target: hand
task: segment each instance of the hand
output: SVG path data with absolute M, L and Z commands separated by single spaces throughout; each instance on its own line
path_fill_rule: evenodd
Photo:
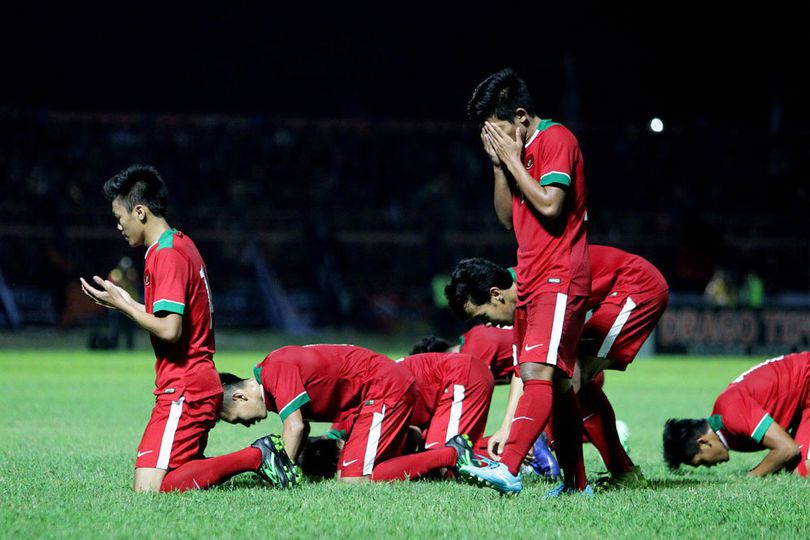
M 501 163 L 498 157 L 497 153 L 486 135 L 485 129 L 482 128 L 481 134 L 481 138 L 485 151 L 490 159 L 494 168 L 501 168 Z
M 98 289 L 92 286 L 81 277 L 80 280 L 83 293 L 90 298 L 97 304 L 107 308 L 123 311 L 127 307 L 132 305 L 133 301 L 129 293 L 120 287 L 107 280 L 102 279 L 98 276 L 94 276 L 92 280 L 102 289 Z
M 511 139 L 499 126 L 489 122 L 485 122 L 483 132 L 483 136 L 490 145 L 497 157 L 500 163 L 507 164 L 511 161 L 520 164 L 521 162 L 523 146 L 521 136 L 522 132 L 521 128 L 516 129 L 515 138 Z
M 502 427 L 492 435 L 488 440 L 487 449 L 490 456 L 495 460 L 499 460 L 504 447 L 510 432 Z

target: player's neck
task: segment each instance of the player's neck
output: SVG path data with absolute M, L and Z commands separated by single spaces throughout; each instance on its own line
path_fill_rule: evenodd
M 171 228 L 164 218 L 158 218 L 151 216 L 149 223 L 147 223 L 144 233 L 144 242 L 147 247 L 152 245 L 158 241 L 162 234 Z
M 534 134 L 538 129 L 542 120 L 539 116 L 530 116 L 530 122 L 525 136 L 527 140 L 524 143 L 528 141 Z

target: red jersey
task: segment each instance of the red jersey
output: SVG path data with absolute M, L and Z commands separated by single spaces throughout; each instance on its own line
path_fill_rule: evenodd
M 591 289 L 587 309 L 591 309 L 607 300 L 612 299 L 621 304 L 628 295 L 655 296 L 666 293 L 669 289 L 666 280 L 657 268 L 642 257 L 611 247 L 596 245 L 588 245 L 591 270 Z
M 750 369 L 735 379 L 717 399 L 709 423 L 728 448 L 740 451 L 757 451 L 763 448 L 761 440 L 773 421 L 787 431 L 795 428 L 810 397 L 810 353 L 804 352 L 770 359 Z
M 552 185 L 564 188 L 566 192 L 561 215 L 552 221 L 541 217 L 518 189 L 513 192 L 512 202 L 513 224 L 518 245 L 517 260 L 518 306 L 526 305 L 537 293 L 562 293 L 577 296 L 588 296 L 590 289 L 590 269 L 588 260 L 586 227 L 587 213 L 583 159 L 575 136 L 566 127 L 548 120 L 541 120 L 537 130 L 525 145 L 523 163 L 529 174 L 543 186 Z
M 365 401 L 379 399 L 396 401 L 409 390 L 414 381 L 406 369 L 389 358 L 365 348 L 349 345 L 285 346 L 272 352 L 254 368 L 254 375 L 263 387 L 267 409 L 278 413 L 282 421 L 299 408 L 305 420 L 339 422 L 354 414 Z
M 469 354 L 484 361 L 491 371 L 496 379 L 510 376 L 514 373 L 513 340 L 513 327 L 501 327 L 481 325 L 476 325 L 460 337 L 460 352 Z
M 467 385 L 470 372 L 470 362 L 479 361 L 468 354 L 454 353 L 422 353 L 406 357 L 398 363 L 404 366 L 413 377 L 420 397 L 415 404 L 410 424 L 419 426 L 429 424 L 434 415 L 438 403 L 442 393 L 448 391 L 452 393 L 454 384 Z
M 213 310 L 205 265 L 193 241 L 182 232 L 172 229 L 163 233 L 158 240 L 148 248 L 145 255 L 144 282 L 145 311 L 150 314 L 173 313 L 182 315 L 182 332 L 180 338 L 175 344 L 150 336 L 156 357 L 156 395 L 168 394 L 178 398 L 181 394 L 191 401 L 222 393 L 222 388 L 213 361 L 215 347 L 212 316 Z

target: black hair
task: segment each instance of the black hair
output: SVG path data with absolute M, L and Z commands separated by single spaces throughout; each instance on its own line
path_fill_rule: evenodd
M 223 409 L 229 408 L 234 401 L 230 398 L 234 392 L 242 388 L 247 380 L 230 373 L 224 372 L 219 373 L 220 381 L 223 387 L 223 392 L 224 396 L 223 403 Z
M 497 287 L 504 290 L 510 288 L 513 284 L 513 279 L 508 270 L 486 259 L 480 258 L 472 258 L 460 261 L 452 271 L 450 281 L 445 288 L 445 295 L 452 311 L 460 318 L 465 319 L 469 318 L 464 308 L 467 302 L 477 305 L 483 305 L 491 301 L 490 288 Z
M 336 475 L 340 451 L 337 445 L 337 440 L 319 437 L 310 437 L 300 452 L 296 461 L 306 476 L 318 478 L 331 478 Z
M 710 429 L 707 419 L 668 419 L 665 424 L 663 434 L 663 457 L 669 468 L 674 471 L 682 464 L 693 465 L 692 460 L 699 450 L 698 439 Z
M 122 205 L 130 212 L 138 204 L 145 206 L 157 217 L 163 217 L 167 211 L 168 201 L 168 190 L 162 178 L 154 167 L 135 164 L 120 172 L 105 182 L 103 192 L 106 198 L 111 201 L 119 199 Z
M 489 76 L 477 86 L 467 106 L 467 112 L 470 119 L 480 124 L 493 115 L 499 120 L 513 121 L 517 108 L 523 108 L 531 115 L 535 115 L 535 106 L 526 83 L 509 67 Z
M 411 355 L 423 353 L 433 353 L 437 352 L 441 353 L 445 352 L 452 347 L 452 344 L 445 340 L 436 336 L 428 336 L 422 338 L 415 343 L 411 349 L 409 354 Z

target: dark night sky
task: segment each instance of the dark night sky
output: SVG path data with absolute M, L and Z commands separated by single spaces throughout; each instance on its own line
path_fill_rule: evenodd
M 372 9 L 346 8 L 335 3 L 308 3 L 299 11 L 270 7 L 276 2 L 207 5 L 188 2 L 163 5 L 104 3 L 81 7 L 65 2 L 60 5 L 30 4 L 2 14 L 2 59 L 5 73 L 0 104 L 5 109 L 39 109 L 237 112 L 295 116 L 356 116 L 463 118 L 465 102 L 475 84 L 490 72 L 511 64 L 531 83 L 542 115 L 561 116 L 564 100 L 577 95 L 581 120 L 598 124 L 634 121 L 659 114 L 677 124 L 706 120 L 742 127 L 765 125 L 771 102 L 781 102 L 789 127 L 801 129 L 810 117 L 803 72 L 806 68 L 808 11 L 786 10 L 770 5 L 768 12 L 677 5 L 608 6 L 595 2 L 576 3 L 564 8 L 541 7 L 535 15 L 501 11 L 508 3 L 491 3 L 488 12 L 464 3 L 456 9 L 414 3 L 378 4 Z

